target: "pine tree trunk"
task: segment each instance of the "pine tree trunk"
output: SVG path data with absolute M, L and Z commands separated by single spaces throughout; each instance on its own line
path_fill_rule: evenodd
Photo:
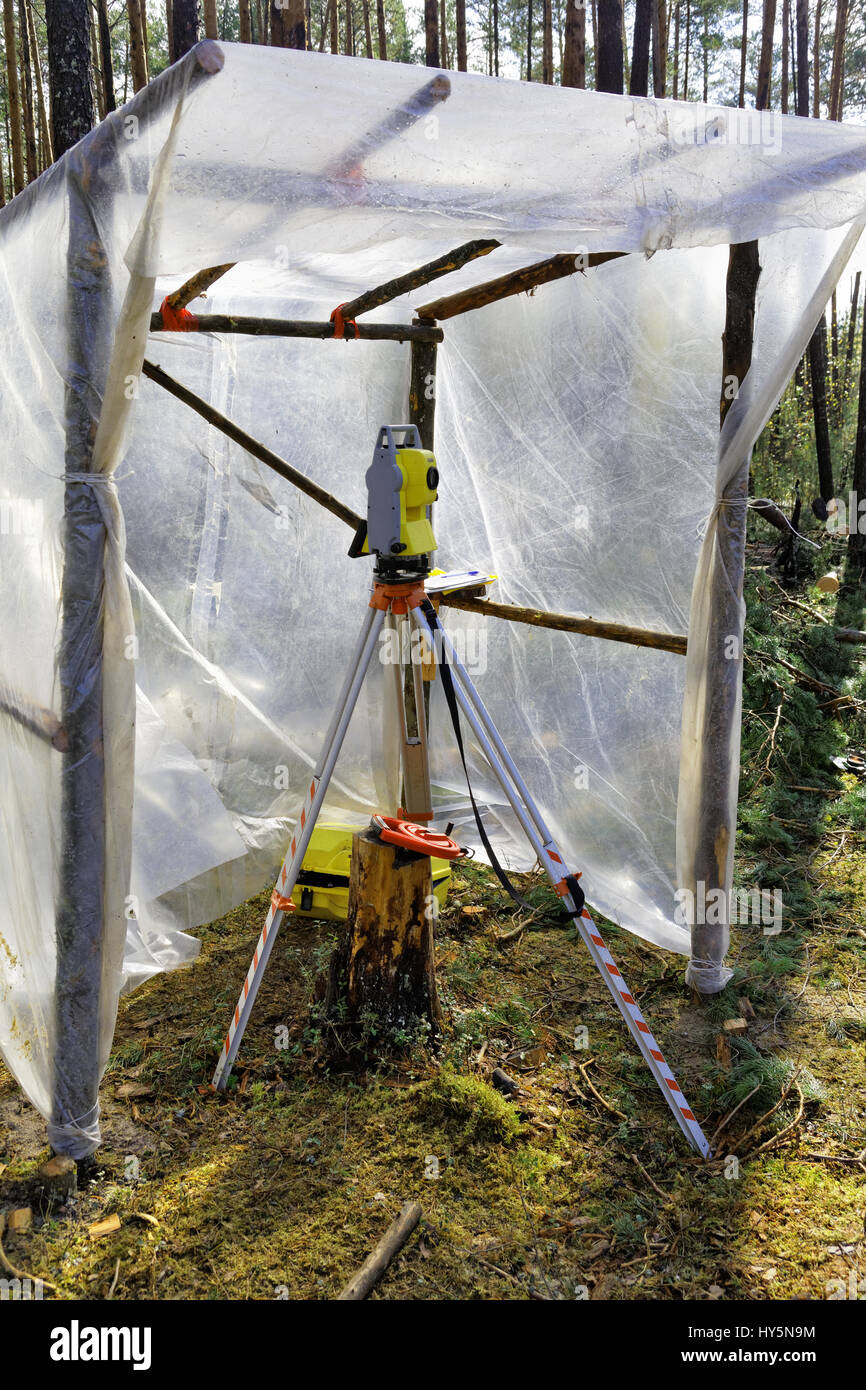
M 787 114 L 789 110 L 789 98 L 790 38 L 790 0 L 783 0 L 782 19 L 783 34 L 782 39 L 782 65 L 780 99 L 781 114 Z
M 130 47 L 130 61 L 134 94 L 146 86 L 148 81 L 146 59 L 146 51 L 140 0 L 127 0 Z
M 773 45 L 776 11 L 776 0 L 764 0 L 761 53 L 759 63 L 756 97 L 756 109 L 761 110 L 769 109 L 771 102 L 771 88 Z
M 499 50 L 500 46 L 499 33 L 499 0 L 493 0 L 493 75 L 499 76 Z
M 91 64 L 94 81 L 94 90 L 98 119 L 100 121 L 104 120 L 106 115 L 105 99 L 102 80 L 102 74 L 96 18 L 96 14 L 92 11 L 90 32 L 91 42 Z M 22 16 L 21 4 L 23 0 L 19 0 L 19 24 Z
M 838 0 L 835 26 L 833 59 L 830 92 L 829 119 L 841 122 L 843 109 L 845 44 L 848 8 L 848 0 Z
M 165 0 L 167 35 L 169 58 L 170 63 L 172 64 L 177 60 L 177 56 L 175 45 L 175 39 L 173 17 L 173 0 Z
M 353 0 L 345 0 L 344 52 L 345 56 L 352 56 L 354 51 L 353 14 Z
M 177 61 L 198 42 L 198 7 L 197 0 L 172 0 L 173 46 Z
M 861 277 L 861 270 L 856 272 L 848 322 L 846 346 L 843 375 L 843 389 L 846 395 L 850 388 L 851 380 L 851 372 L 859 306 L 859 296 Z
M 31 52 L 33 56 L 35 72 L 37 99 L 43 160 L 43 167 L 48 167 L 53 161 L 53 149 L 45 99 L 41 62 L 32 7 L 30 0 L 26 0 L 26 10 Z M 110 100 L 109 111 L 114 109 L 113 79 L 109 83 Z M 105 5 L 106 0 L 100 0 L 101 7 Z
M 387 61 L 387 48 L 386 25 L 384 5 L 384 0 L 377 0 L 377 35 L 379 60 Z M 458 54 L 460 41 L 460 14 L 462 5 L 463 13 L 464 66 L 461 70 L 465 71 L 465 0 L 457 0 L 458 6 L 458 15 L 457 19 L 458 29 Z
M 740 77 L 739 84 L 738 105 L 741 109 L 745 107 L 745 93 L 747 62 L 748 16 L 748 8 L 749 0 L 743 0 L 740 54 Z
M 690 0 L 686 0 L 685 23 L 685 43 L 683 77 L 683 85 L 682 98 L 685 102 L 689 100 L 689 71 L 691 40 L 691 7 Z
M 46 0 L 49 82 L 54 154 L 59 158 L 93 128 L 95 121 L 92 84 L 89 0 Z
M 665 0 L 656 0 L 653 10 L 652 25 L 652 46 L 653 92 L 656 99 L 664 99 L 666 91 L 668 16 Z
M 635 96 L 648 96 L 650 44 L 652 27 L 652 13 L 657 0 L 636 0 L 629 94 Z
M 281 4 L 279 0 L 271 0 L 271 45 L 304 50 L 306 45 L 305 12 L 303 0 L 288 0 L 288 3 Z
M 455 8 L 456 26 L 457 64 L 458 71 L 467 72 L 467 41 L 466 18 L 466 0 L 456 0 Z
M 679 99 L 679 57 L 680 35 L 681 5 L 681 1 L 675 4 L 674 13 L 673 80 L 673 97 L 675 100 Z
M 205 38 L 215 40 L 218 38 L 217 5 L 217 0 L 203 0 Z
M 533 21 L 533 0 L 528 0 L 527 31 L 527 62 L 526 81 L 532 82 L 532 43 Z
M 373 54 L 372 45 L 372 37 L 369 4 L 369 0 L 362 0 L 362 12 L 364 28 L 365 44 L 365 56 L 372 61 Z
M 4 32 L 6 55 L 9 132 L 9 142 L 11 150 L 12 170 L 12 186 L 13 194 L 19 193 L 25 185 L 25 170 L 22 146 L 21 100 L 16 47 L 14 0 L 3 0 Z
M 620 94 L 624 92 L 623 75 L 623 55 L 622 34 L 623 12 L 622 0 L 603 0 L 598 9 L 598 43 L 596 59 L 596 86 L 598 91 Z
M 21 59 L 23 99 L 22 107 L 27 183 L 32 182 L 38 175 L 37 142 L 34 115 L 32 71 L 28 28 L 24 0 L 19 0 L 19 30 L 21 42 Z
M 833 477 L 826 390 L 827 370 L 826 340 L 827 336 L 826 317 L 823 315 L 810 341 L 808 349 L 812 395 L 815 440 L 820 496 L 827 503 L 834 495 Z
M 250 44 L 253 42 L 252 31 L 252 16 L 250 0 L 239 0 L 239 34 L 240 42 Z
M 813 118 L 818 119 L 820 115 L 820 24 L 822 9 L 822 0 L 816 0 L 816 5 L 814 27 L 813 56 Z
M 853 466 L 852 489 L 857 499 L 858 503 L 866 497 L 866 293 L 864 298 L 857 427 Z M 866 531 L 862 532 L 852 516 L 849 520 L 850 530 L 848 548 L 849 563 L 862 569 L 866 567 Z M 863 525 L 858 506 L 858 522 Z
M 585 5 L 577 0 L 566 0 L 565 41 L 561 83 L 565 87 L 585 88 Z
M 542 58 L 542 82 L 547 85 L 553 85 L 554 80 L 553 55 L 552 9 L 552 0 L 543 0 L 543 35 Z
M 438 0 L 424 0 L 425 40 L 425 61 L 427 66 L 440 67 Z
M 440 46 L 441 66 L 445 68 L 449 67 L 449 55 L 447 27 L 446 0 L 440 0 Z
M 808 0 L 796 0 L 796 70 L 795 113 L 806 118 L 809 113 L 809 68 L 808 45 Z
M 339 0 L 333 0 L 330 25 L 330 48 L 332 54 L 339 54 Z
M 117 108 L 114 90 L 114 79 L 111 48 L 111 39 L 108 15 L 107 0 L 97 0 L 97 14 L 99 34 L 100 59 L 102 71 L 102 84 L 105 97 L 106 112 L 111 113 Z M 42 120 L 41 82 L 39 78 L 39 66 L 37 58 L 37 96 L 40 107 L 40 123 Z M 27 0 L 28 10 L 31 3 Z

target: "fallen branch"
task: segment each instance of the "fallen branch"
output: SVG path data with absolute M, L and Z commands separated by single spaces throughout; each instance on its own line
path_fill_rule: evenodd
M 368 1296 L 379 1279 L 402 1248 L 417 1225 L 422 1215 L 422 1209 L 418 1201 L 405 1204 L 400 1214 L 392 1223 L 382 1238 L 360 1268 L 352 1277 L 338 1297 L 338 1301 L 362 1301 Z

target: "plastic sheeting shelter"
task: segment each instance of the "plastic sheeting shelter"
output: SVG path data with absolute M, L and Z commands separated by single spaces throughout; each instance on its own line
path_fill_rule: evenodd
M 698 801 L 735 802 L 739 738 L 736 719 L 708 757 L 703 742 L 712 633 L 742 634 L 738 567 L 721 574 L 718 541 L 753 444 L 801 354 L 866 220 L 866 133 L 824 123 L 449 74 L 448 96 L 419 106 L 424 69 L 264 48 L 202 45 L 88 137 L 1 213 L 0 704 L 0 1050 L 62 1152 L 82 1156 L 98 1144 L 98 1081 L 108 1056 L 120 990 L 196 955 L 191 930 L 259 890 L 275 872 L 367 601 L 369 563 L 347 558 L 348 530 L 140 375 L 146 354 L 358 512 L 377 426 L 406 417 L 409 349 L 397 342 L 335 342 L 147 333 L 162 296 L 204 266 L 238 263 L 211 291 L 211 310 L 324 321 L 337 304 L 472 237 L 496 237 L 502 248 L 441 284 L 451 290 L 558 252 L 626 251 L 626 257 L 447 323 L 435 382 L 439 565 L 493 569 L 500 599 L 689 635 L 689 658 L 445 612 L 482 694 L 596 908 L 648 939 L 688 955 L 690 930 L 675 920 L 675 888 L 696 882 Z M 327 809 L 364 818 L 396 796 L 377 672 L 339 764 Z M 727 244 L 759 238 L 761 264 L 752 368 L 718 436 Z M 438 810 L 470 838 L 464 785 L 437 693 L 431 711 Z M 472 770 L 499 850 L 514 867 L 528 866 L 519 833 L 479 763 Z M 691 962 L 701 988 L 719 988 L 725 970 L 720 958 Z M 409 324 L 422 293 L 369 316 Z M 720 854 L 729 884 L 734 840 Z

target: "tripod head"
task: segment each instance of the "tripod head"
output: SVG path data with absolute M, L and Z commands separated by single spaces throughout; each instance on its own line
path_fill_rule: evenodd
M 387 426 L 380 427 L 372 463 L 365 476 L 368 494 L 367 519 L 354 538 L 349 554 L 354 557 L 369 553 L 377 555 L 373 574 L 377 580 L 393 583 L 426 578 L 430 568 L 430 553 L 437 548 L 430 517 L 430 507 L 437 497 L 439 476 L 434 453 L 422 448 L 418 429 L 415 425 Z

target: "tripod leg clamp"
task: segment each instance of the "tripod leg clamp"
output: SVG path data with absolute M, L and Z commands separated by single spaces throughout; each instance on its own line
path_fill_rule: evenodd
M 560 882 L 555 885 L 557 893 L 562 897 L 570 895 L 575 905 L 573 910 L 568 912 L 568 915 L 575 918 L 580 917 L 586 900 L 585 895 L 578 881 L 579 875 L 566 875 Z

